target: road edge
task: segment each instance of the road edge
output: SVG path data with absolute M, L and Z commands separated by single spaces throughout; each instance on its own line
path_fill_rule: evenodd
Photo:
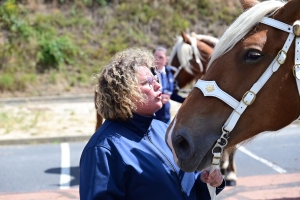
M 89 140 L 91 136 L 56 136 L 54 137 L 43 137 L 27 138 L 21 139 L 23 138 L 13 139 L 0 139 L 0 145 L 20 145 L 36 144 L 55 143 L 61 143 L 76 142 L 80 142 L 87 141 Z

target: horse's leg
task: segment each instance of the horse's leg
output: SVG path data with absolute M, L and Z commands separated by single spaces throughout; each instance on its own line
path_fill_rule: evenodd
M 234 161 L 234 156 L 236 152 L 237 148 L 235 144 L 234 147 L 233 146 L 229 153 L 229 163 L 228 167 L 226 171 L 225 182 L 226 180 L 226 185 L 229 186 L 235 186 L 236 184 L 237 178 L 237 174 L 236 167 Z
M 221 171 L 224 176 L 226 182 L 226 186 L 235 186 L 236 184 L 237 179 L 235 163 L 234 162 L 234 156 L 237 149 L 236 146 L 235 146 L 230 149 L 226 149 L 223 153 L 223 156 L 221 164 Z
M 96 111 L 96 116 L 97 122 L 96 123 L 96 127 L 95 131 L 97 131 L 101 126 L 103 122 L 103 120 L 102 116 L 98 113 L 97 109 L 96 100 L 97 96 L 97 92 L 95 91 L 94 99 L 94 103 Z
M 222 155 L 222 158 L 220 164 L 221 172 L 224 177 L 229 164 L 229 155 L 228 150 L 225 150 Z

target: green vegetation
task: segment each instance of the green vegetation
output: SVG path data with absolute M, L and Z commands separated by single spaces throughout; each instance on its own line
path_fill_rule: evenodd
M 56 92 L 52 90 L 52 95 L 70 91 L 75 87 L 92 87 L 92 74 L 98 72 L 113 54 L 128 47 L 141 46 L 151 49 L 160 43 L 169 48 L 173 47 L 175 35 L 179 35 L 181 31 L 200 31 L 199 24 L 210 24 L 204 29 L 212 35 L 218 37 L 222 34 L 209 25 L 219 23 L 227 25 L 241 12 L 238 4 L 230 4 L 223 0 L 164 0 L 160 1 L 146 0 L 125 0 L 121 1 L 105 0 L 57 0 L 49 1 L 37 0 L 33 1 L 27 0 L 6 0 L 0 4 L 0 91 L 13 92 L 18 91 L 27 92 L 27 95 L 49 95 L 51 91 L 44 89 L 48 86 L 59 86 Z M 197 30 L 192 28 L 198 26 Z

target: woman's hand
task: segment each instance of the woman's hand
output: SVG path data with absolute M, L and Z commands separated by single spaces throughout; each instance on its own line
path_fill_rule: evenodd
M 212 186 L 214 187 L 218 187 L 222 184 L 223 180 L 223 178 L 220 170 L 216 168 L 210 175 L 209 172 L 205 170 L 202 171 L 201 174 L 200 178 L 202 182 L 207 183 L 208 183 Z
M 162 103 L 165 104 L 170 101 L 170 95 L 166 94 L 162 94 L 161 99 Z

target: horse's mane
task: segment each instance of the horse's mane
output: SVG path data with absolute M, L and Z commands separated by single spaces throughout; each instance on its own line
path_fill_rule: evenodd
M 214 47 L 215 45 L 216 47 L 217 42 L 218 44 L 219 39 L 209 35 L 195 34 L 197 33 L 192 32 L 192 37 L 194 37 L 198 40 L 204 41 L 205 43 L 212 44 L 210 45 Z
M 172 52 L 169 59 L 169 65 L 170 65 L 176 53 L 179 61 L 182 66 L 185 66 L 185 69 L 188 73 L 193 74 L 192 69 L 191 69 L 193 66 L 189 64 L 189 62 L 192 58 L 193 54 L 193 51 L 191 45 L 187 44 L 184 42 L 182 37 L 180 36 L 176 36 L 176 39 L 177 41 L 173 48 Z M 200 54 L 200 58 L 201 60 L 201 56 Z
M 223 55 L 231 49 L 232 49 L 234 45 L 244 37 L 251 29 L 253 27 L 260 21 L 261 21 L 263 17 L 272 12 L 283 6 L 285 3 L 281 1 L 271 0 L 267 1 L 265 1 L 255 5 L 240 15 L 228 28 L 220 39 L 216 46 L 215 45 L 214 51 L 208 64 L 208 65 L 207 69 L 214 60 Z

